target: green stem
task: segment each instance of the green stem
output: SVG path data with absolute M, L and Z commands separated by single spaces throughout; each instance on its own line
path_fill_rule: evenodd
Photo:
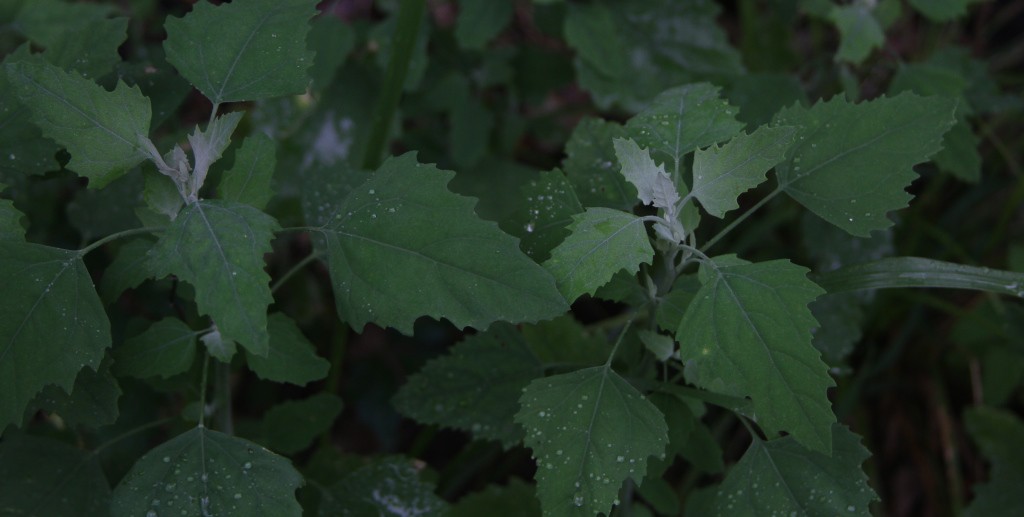
M 293 276 L 306 266 L 322 256 L 322 254 L 318 252 L 314 252 L 308 255 L 296 264 L 275 281 L 271 288 L 271 294 L 275 293 Z
M 145 227 L 126 230 L 109 235 L 94 242 L 78 251 L 79 256 L 83 256 L 111 241 L 143 233 L 155 233 L 163 230 L 163 228 L 157 228 Z
M 625 336 L 636 317 L 631 317 L 625 324 L 622 329 L 604 366 L 606 370 L 611 368 L 611 365 L 620 345 L 624 339 Z
M 205 427 L 206 397 L 210 356 L 208 350 L 204 356 L 199 395 L 200 395 L 199 406 L 199 411 L 200 409 L 198 427 Z
M 178 417 L 167 417 L 138 426 L 119 435 L 101 444 L 91 451 L 90 456 L 95 456 L 99 454 L 107 448 L 121 441 L 146 430 L 166 424 L 176 419 Z
M 777 196 L 783 192 L 783 187 L 780 185 L 770 193 L 763 198 L 756 204 L 745 212 L 708 241 L 701 249 L 704 253 L 708 250 L 722 238 L 740 224 Z
M 402 0 L 392 41 L 391 55 L 372 123 L 363 162 L 363 169 L 373 170 L 378 167 L 383 156 L 387 139 L 390 133 L 390 125 L 400 99 L 414 48 L 418 35 L 425 10 L 425 0 Z
M 332 343 L 329 374 L 325 383 L 324 392 L 332 394 L 337 394 L 340 387 L 341 372 L 349 340 L 349 329 L 347 325 L 342 322 L 335 333 Z M 331 443 L 331 430 L 327 429 L 321 437 L 320 441 L 322 447 L 329 447 Z
M 217 361 L 216 366 L 216 373 L 214 378 L 216 402 L 217 430 L 229 435 L 233 435 L 232 397 L 230 380 L 231 368 L 230 363 Z

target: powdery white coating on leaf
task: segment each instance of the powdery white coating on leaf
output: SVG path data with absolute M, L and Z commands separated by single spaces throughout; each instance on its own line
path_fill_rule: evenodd
M 640 148 L 633 140 L 617 138 L 612 141 L 619 162 L 622 166 L 621 172 L 626 179 L 636 187 L 639 200 L 646 205 L 650 205 L 666 210 L 669 218 L 673 217 L 675 206 L 680 200 L 679 192 L 666 172 L 664 166 L 656 164 L 647 150 Z

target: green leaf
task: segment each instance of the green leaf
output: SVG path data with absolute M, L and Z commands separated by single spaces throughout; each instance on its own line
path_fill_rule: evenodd
M 701 284 L 696 275 L 682 275 L 677 278 L 668 294 L 663 297 L 658 305 L 655 316 L 659 327 L 664 330 L 673 331 L 678 328 L 689 305 L 701 288 Z
M 370 178 L 336 206 L 323 206 L 318 247 L 326 252 L 340 317 L 359 330 L 369 322 L 411 333 L 414 320 L 422 315 L 447 319 L 459 327 L 485 328 L 495 321 L 519 322 L 546 319 L 561 313 L 567 308 L 550 275 L 520 252 L 515 239 L 501 232 L 494 223 L 482 221 L 473 213 L 473 200 L 453 194 L 444 187 L 454 174 L 416 163 L 412 153 L 387 160 Z
M 111 344 L 110 325 L 86 267 L 77 253 L 44 246 L 13 241 L 0 241 L 0 285 L 4 285 L 5 293 L 0 299 L 0 430 L 11 423 L 20 422 L 26 404 L 46 385 L 52 384 L 69 391 L 79 371 L 86 366 L 97 370 L 106 348 Z
M 218 117 L 211 121 L 205 130 L 201 130 L 198 126 L 187 136 L 194 157 L 193 172 L 191 177 L 193 194 L 197 194 L 203 185 L 210 166 L 220 158 L 223 152 L 230 143 L 230 138 L 245 112 L 233 112 Z M 195 201 L 189 198 L 189 202 Z M 175 151 L 181 148 L 176 147 Z
M 1021 452 L 1020 445 L 1024 439 L 1024 426 L 1019 417 L 1007 411 L 984 407 L 979 407 L 967 410 L 965 420 L 968 431 L 992 466 L 989 481 L 973 487 L 975 498 L 965 510 L 966 517 L 1007 517 L 1019 514 L 1024 508 L 1019 496 L 1019 488 L 1024 482 L 1024 456 Z
M 506 25 L 512 20 L 514 12 L 514 4 L 512 0 L 459 0 L 459 11 L 455 27 L 455 37 L 460 47 L 470 50 L 483 50 L 489 42 L 497 36 Z
M 490 485 L 482 490 L 465 495 L 454 504 L 447 515 L 451 517 L 477 517 L 484 515 L 491 517 L 535 517 L 541 515 L 541 509 L 536 497 L 534 487 L 516 478 L 511 478 L 508 484 L 502 486 Z
M 313 65 L 309 72 L 312 80 L 312 89 L 316 92 L 321 92 L 328 86 L 357 43 L 357 35 L 352 25 L 335 16 L 318 16 L 312 21 L 307 43 L 309 48 L 315 52 L 315 57 Z
M 641 330 L 638 334 L 646 349 L 656 357 L 660 361 L 666 361 L 672 356 L 675 346 L 674 341 L 672 337 L 645 330 Z
M 309 83 L 308 68 L 313 64 L 314 54 L 306 48 L 306 36 L 309 30 L 309 21 L 316 13 L 317 0 L 249 0 L 215 6 L 205 1 L 195 4 L 191 12 L 182 18 L 169 17 L 165 23 L 167 38 L 164 43 L 167 59 L 181 74 L 215 104 L 229 102 L 257 100 L 305 92 Z
M 797 103 L 807 103 L 807 96 L 798 77 L 792 74 L 776 73 L 750 73 L 739 77 L 728 86 L 727 97 L 731 104 L 738 106 L 739 110 L 737 117 L 740 121 L 745 122 L 749 128 L 755 128 L 771 121 L 774 114 L 783 107 Z
M 259 209 L 263 210 L 273 195 L 271 187 L 271 181 L 276 162 L 275 142 L 269 137 L 262 133 L 257 133 L 244 140 L 241 147 L 236 153 L 233 166 L 224 176 L 219 186 L 219 193 L 224 200 L 248 204 Z
M 541 172 L 539 178 L 531 180 L 521 188 L 522 196 L 527 201 L 513 217 L 514 221 L 510 233 L 520 238 L 520 248 L 537 262 L 542 262 L 550 257 L 550 252 L 571 232 L 566 228 L 572 221 L 572 216 L 583 211 L 583 207 L 567 177 L 559 169 Z
M 5 240 L 10 240 L 19 241 L 24 240 L 25 234 L 25 228 L 21 222 L 24 215 L 14 207 L 12 200 L 0 199 L 0 241 Z M 0 192 L 5 187 L 0 183 Z
M 707 212 L 721 219 L 726 212 L 738 208 L 737 198 L 741 194 L 765 181 L 767 171 L 782 161 L 794 140 L 796 129 L 789 127 L 761 127 L 750 134 L 741 133 L 720 148 L 716 144 L 704 150 L 697 150 L 694 155 L 692 196 L 698 200 Z
M 170 222 L 176 219 L 185 203 L 182 192 L 178 188 L 175 180 L 150 168 L 143 169 L 144 181 L 143 198 L 147 207 L 157 214 L 166 216 L 162 223 Z
M 285 454 L 297 453 L 307 448 L 317 436 L 329 430 L 343 409 L 342 399 L 333 394 L 321 392 L 303 400 L 289 401 L 276 405 L 268 410 L 262 421 L 263 434 L 271 448 Z
M 770 436 L 785 430 L 805 447 L 828 454 L 832 450 L 830 425 L 836 421 L 826 391 L 834 384 L 816 350 L 811 345 L 811 329 L 818 325 L 806 306 L 824 291 L 806 278 L 807 270 L 785 260 L 751 263 L 727 255 L 701 265 L 700 275 L 703 286 L 690 304 L 676 332 L 688 378 L 699 386 L 718 393 L 751 398 L 758 422 Z
M 114 347 L 115 371 L 120 375 L 127 375 L 142 379 L 157 376 L 167 378 L 187 371 L 193 363 L 196 350 L 196 339 L 202 332 L 193 330 L 180 320 L 175 318 L 166 318 L 154 323 L 140 334 L 128 339 L 120 346 Z
M 269 352 L 263 357 L 247 352 L 246 359 L 249 366 L 260 378 L 277 382 L 286 382 L 300 386 L 304 386 L 310 382 L 326 377 L 330 364 L 316 354 L 314 349 L 294 321 L 280 312 L 269 315 L 267 328 L 270 336 Z
M 543 264 L 555 278 L 558 288 L 568 301 L 573 301 L 583 294 L 592 294 L 600 287 L 609 282 L 614 274 L 622 269 L 632 273 L 637 272 L 641 263 L 652 263 L 654 252 L 644 227 L 644 219 L 631 214 L 606 208 L 591 208 L 580 214 L 574 215 L 570 236 L 552 251 L 550 259 Z
M 720 88 L 707 83 L 695 83 L 668 89 L 657 96 L 645 109 L 629 120 L 626 126 L 628 134 L 641 146 L 649 149 L 656 161 L 663 162 L 674 175 L 681 171 L 682 158 L 693 150 L 730 139 L 741 131 L 744 125 L 735 119 L 737 109 L 720 98 Z
M 318 514 L 323 517 L 360 517 L 364 516 L 399 517 L 426 517 L 436 515 L 446 515 L 448 505 L 435 494 L 433 484 L 422 481 L 417 467 L 406 458 L 392 457 L 377 460 L 356 470 L 329 488 Z
M 147 267 L 147 254 L 153 246 L 153 242 L 148 239 L 135 239 L 127 242 L 118 249 L 113 260 L 104 272 L 101 281 L 99 291 L 104 302 L 109 304 L 115 301 L 125 290 L 136 287 L 151 276 Z
M 97 456 L 54 439 L 49 439 L 9 432 L 0 443 L 0 499 L 3 503 L 3 514 L 36 517 L 58 516 L 77 517 L 89 517 L 109 514 L 110 488 Z
M 173 275 L 193 285 L 196 291 L 196 303 L 200 312 L 210 316 L 223 338 L 237 342 L 254 354 L 263 356 L 268 353 L 267 307 L 272 301 L 263 255 L 271 251 L 270 241 L 279 226 L 273 218 L 249 206 L 223 201 L 201 201 L 188 206 L 163 233 L 150 252 L 147 267 L 155 278 Z
M 878 498 L 869 485 L 860 464 L 871 455 L 859 442 L 859 437 L 840 424 L 834 424 L 831 430 L 833 449 L 831 456 L 806 449 L 791 437 L 765 442 L 756 438 L 738 463 L 731 468 L 714 496 L 713 504 L 714 514 L 735 516 L 784 515 L 871 515 L 868 504 Z
M 891 257 L 841 268 L 837 270 L 816 274 L 813 279 L 830 293 L 869 289 L 918 287 L 919 288 L 943 288 L 966 289 L 984 291 L 1024 298 L 1024 273 L 1020 273 L 965 265 L 917 257 Z
M 475 439 L 497 440 L 508 450 L 523 438 L 522 430 L 513 422 L 512 416 L 518 411 L 518 400 L 524 387 L 532 380 L 543 376 L 543 367 L 514 327 L 506 324 L 496 324 L 488 332 L 471 336 L 453 347 L 450 354 L 430 361 L 406 382 L 393 399 L 393 405 L 400 413 L 421 423 L 439 425 L 472 433 Z
M 95 83 L 74 72 L 67 72 L 50 64 L 31 60 L 6 65 L 6 72 L 20 100 L 31 110 L 33 120 L 46 135 L 66 147 L 71 156 L 69 168 L 90 179 L 90 186 L 94 188 L 102 187 L 145 159 L 146 155 L 140 142 L 148 137 L 151 114 L 149 101 L 137 87 L 130 87 L 119 81 L 113 91 L 107 91 Z
M 566 145 L 566 158 L 563 164 L 564 171 L 584 207 L 599 206 L 629 211 L 636 203 L 637 196 L 635 190 L 620 173 L 613 145 L 613 139 L 627 135 L 625 129 L 619 124 L 594 118 L 584 118 L 576 126 Z
M 629 57 L 624 43 L 618 32 L 616 15 L 606 4 L 599 2 L 585 4 L 570 3 L 565 21 L 564 31 L 566 43 L 576 50 L 579 57 L 601 74 L 612 77 L 618 77 L 627 72 L 629 64 Z
M 82 235 L 83 242 L 88 242 L 94 239 L 137 227 L 139 223 L 133 211 L 144 203 L 142 193 L 144 182 L 143 176 L 134 172 L 114 180 L 101 189 L 82 189 L 75 193 L 74 198 L 66 206 L 66 211 L 69 221 Z
M 302 511 L 293 493 L 303 482 L 303 478 L 287 460 L 251 442 L 199 426 L 184 433 L 151 450 L 138 460 L 114 490 L 111 514 L 115 516 L 144 515 L 171 510 L 174 514 L 184 510 L 190 515 L 252 515 L 301 516 Z
M 542 363 L 571 364 L 582 366 L 592 366 L 604 363 L 610 351 L 610 347 L 603 335 L 589 331 L 570 314 L 567 314 L 552 320 L 530 325 L 522 325 L 521 331 L 531 351 Z
M 674 183 L 665 171 L 664 165 L 657 165 L 651 157 L 648 151 L 639 147 L 632 139 L 615 138 L 613 144 L 617 158 L 622 167 L 621 172 L 626 179 L 636 187 L 639 200 L 645 205 L 650 205 L 665 210 L 670 218 L 674 216 L 676 204 L 680 201 L 680 195 Z
M 836 61 L 845 61 L 855 64 L 863 62 L 869 55 L 873 49 L 881 47 L 885 40 L 885 35 L 878 21 L 872 14 L 872 6 L 866 2 L 856 2 L 848 5 L 834 6 L 829 13 L 828 17 L 836 26 L 840 34 L 840 44 L 835 56 Z
M 780 111 L 773 121 L 774 125 L 799 127 L 797 142 L 784 163 L 776 167 L 780 185 L 789 195 L 820 217 L 854 235 L 868 237 L 871 231 L 889 227 L 893 224 L 886 216 L 887 212 L 904 207 L 911 197 L 904 190 L 916 176 L 912 167 L 939 151 L 942 136 L 953 124 L 954 101 L 937 97 L 922 98 L 909 93 L 890 98 L 884 97 L 858 104 L 850 104 L 838 96 L 827 102 L 820 102 L 810 108 L 793 106 Z
M 514 419 L 526 429 L 525 445 L 532 449 L 537 465 L 536 479 L 538 496 L 545 515 L 553 516 L 609 514 L 613 506 L 618 503 L 617 495 L 623 482 L 629 477 L 639 482 L 646 473 L 648 457 L 662 455 L 668 441 L 665 420 L 657 408 L 609 366 L 605 365 L 536 380 L 527 387 L 521 398 L 522 407 Z
M 969 5 L 983 0 L 909 0 L 909 2 L 916 10 L 924 15 L 933 22 L 947 22 L 966 15 Z
M 460 99 L 453 107 L 450 116 L 451 130 L 449 137 L 452 159 L 462 167 L 469 167 L 474 165 L 484 158 L 487 152 L 495 122 L 495 117 L 492 111 L 480 100 L 474 97 Z M 492 2 L 496 0 L 487 0 Z
M 67 425 L 94 428 L 112 424 L 116 421 L 119 415 L 118 402 L 122 392 L 118 383 L 111 372 L 110 361 L 104 361 L 96 371 L 91 368 L 83 368 L 76 378 L 72 389 L 68 391 L 53 385 L 48 386 L 41 391 L 30 406 L 58 414 Z

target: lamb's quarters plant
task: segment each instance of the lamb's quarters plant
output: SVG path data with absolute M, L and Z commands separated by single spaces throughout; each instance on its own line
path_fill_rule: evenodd
M 1019 410 L 1024 355 L 1014 343 L 1024 337 L 1024 247 L 1005 242 L 1020 233 L 1021 171 L 995 123 L 1021 106 L 964 47 L 900 47 L 887 35 L 928 21 L 962 23 L 972 1 L 789 1 L 769 16 L 756 1 L 738 1 L 739 47 L 717 22 L 723 10 L 711 0 L 378 2 L 373 11 L 317 0 L 204 0 L 164 13 L 157 2 L 135 2 L 131 14 L 112 4 L 22 0 L 0 5 L 0 193 L 0 512 L 21 515 L 480 515 L 868 515 L 901 496 L 883 470 L 892 460 L 866 405 L 874 383 L 922 335 L 922 306 L 939 311 L 959 348 L 942 351 L 974 387 L 968 396 L 933 386 L 947 487 L 944 507 L 974 515 L 1014 514 L 1021 503 L 1007 494 L 1024 479 Z M 982 455 L 993 467 L 969 501 L 960 460 L 982 468 Z M 796 51 L 780 39 L 798 20 L 811 26 Z M 954 436 L 950 397 L 965 409 L 963 437 Z M 904 288 L 952 288 L 973 294 L 930 296 Z M 941 190 L 952 181 L 976 182 L 969 194 Z M 950 224 L 972 224 L 976 235 L 956 237 Z M 920 416 L 912 433 L 926 433 L 932 417 Z M 775 51 L 772 69 L 757 59 Z

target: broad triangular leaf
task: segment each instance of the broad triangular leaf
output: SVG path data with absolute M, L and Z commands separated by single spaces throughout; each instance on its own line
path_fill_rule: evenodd
M 114 491 L 111 513 L 116 516 L 163 514 L 169 507 L 174 514 L 184 511 L 189 515 L 245 515 L 302 516 L 302 510 L 295 498 L 295 491 L 303 482 L 303 478 L 287 460 L 254 443 L 200 426 L 182 434 L 155 448 L 138 460 Z
M 236 151 L 234 164 L 230 170 L 225 173 L 218 189 L 222 199 L 248 204 L 262 210 L 272 197 L 271 180 L 276 165 L 275 148 L 275 142 L 269 137 L 262 133 L 257 133 L 244 140 L 241 147 Z
M 270 336 L 269 352 L 263 357 L 247 352 L 246 359 L 249 366 L 260 378 L 277 382 L 285 382 L 301 386 L 325 377 L 331 364 L 317 355 L 313 347 L 293 320 L 281 313 L 273 313 L 268 320 L 268 332 Z
M 559 289 L 568 301 L 573 301 L 583 294 L 592 294 L 600 287 L 609 282 L 615 273 L 622 269 L 634 274 L 642 263 L 652 263 L 654 252 L 644 227 L 644 220 L 632 214 L 611 209 L 597 207 L 573 216 L 573 222 L 570 226 L 571 233 L 559 246 L 552 250 L 551 258 L 543 264 L 555 278 Z
M 20 421 L 26 404 L 46 385 L 53 384 L 67 391 L 71 390 L 74 380 L 83 367 L 97 368 L 107 347 L 111 344 L 110 325 L 86 267 L 76 252 L 14 241 L 0 241 L 0 285 L 4 286 L 4 295 L 0 297 L 0 429 Z
M 406 458 L 390 457 L 377 460 L 350 473 L 327 490 L 318 514 L 323 517 L 359 517 L 368 516 L 391 517 L 428 517 L 446 514 L 448 504 L 434 493 L 434 485 L 420 479 L 418 467 Z
M 507 449 L 522 440 L 522 431 L 513 421 L 512 417 L 518 410 L 518 400 L 523 388 L 532 380 L 543 375 L 542 365 L 526 345 L 524 340 L 512 326 L 496 324 L 489 332 L 470 337 L 453 347 L 450 354 L 429 362 L 403 386 L 393 400 L 394 407 L 404 415 L 426 424 L 435 424 L 470 432 L 478 439 L 498 440 Z
M 818 325 L 806 306 L 825 291 L 806 278 L 807 270 L 784 260 L 751 264 L 728 255 L 702 265 L 700 275 L 703 286 L 691 302 L 676 332 L 681 357 L 686 363 L 688 378 L 697 385 L 718 393 L 751 398 L 758 422 L 772 436 L 784 430 L 806 447 L 828 454 L 831 449 L 831 425 L 835 420 L 826 392 L 834 384 L 811 341 L 811 329 Z
M 690 194 L 697 199 L 709 214 L 721 218 L 728 211 L 738 208 L 737 198 L 742 193 L 757 186 L 765 180 L 767 171 L 782 161 L 793 142 L 796 130 L 789 127 L 762 127 L 750 134 L 740 134 L 721 147 L 716 145 L 695 152 L 693 166 L 693 186 Z
M 615 138 L 613 142 L 616 156 L 622 167 L 621 172 L 626 179 L 636 187 L 639 200 L 646 205 L 650 205 L 666 210 L 668 214 L 675 214 L 675 206 L 680 200 L 680 195 L 672 180 L 665 171 L 664 165 L 656 164 L 647 150 L 641 148 L 631 139 Z
M 738 110 L 719 97 L 720 88 L 707 83 L 695 83 L 669 89 L 660 94 L 641 112 L 629 120 L 626 126 L 628 134 L 641 146 L 650 150 L 653 157 L 664 164 L 673 173 L 679 173 L 682 157 L 693 150 L 730 139 L 742 130 L 745 125 L 735 119 Z
M 340 398 L 330 393 L 321 392 L 302 400 L 290 400 L 274 406 L 267 411 L 262 422 L 263 433 L 269 447 L 284 454 L 293 454 L 306 449 L 316 437 L 329 430 L 342 410 L 343 404 Z
M 160 376 L 166 378 L 188 371 L 193 362 L 196 350 L 196 340 L 202 332 L 193 330 L 178 318 L 166 318 L 152 324 L 149 328 L 114 348 L 115 370 L 119 375 L 125 375 L 141 378 Z
M 263 254 L 271 252 L 270 241 L 278 225 L 274 219 L 262 212 L 246 205 L 222 201 L 201 201 L 189 205 L 164 232 L 149 254 L 148 269 L 157 278 L 172 274 L 194 286 L 198 311 L 211 317 L 223 338 L 238 342 L 253 354 L 266 355 L 268 350 L 267 309 L 272 300 L 269 285 L 270 278 L 264 270 Z
M 214 103 L 255 100 L 305 92 L 309 82 L 307 70 L 313 63 L 313 53 L 306 48 L 305 36 L 309 29 L 309 21 L 316 13 L 317 0 L 248 0 L 215 6 L 204 0 L 200 0 L 184 18 L 168 17 L 165 27 L 168 36 L 164 43 L 167 59 L 181 74 Z
M 665 420 L 660 411 L 639 392 L 609 367 L 605 365 L 576 371 L 533 381 L 525 390 L 520 400 L 523 407 L 514 419 L 526 429 L 525 444 L 532 449 L 537 465 L 536 479 L 538 496 L 545 515 L 555 516 L 608 514 L 616 502 L 620 487 L 628 477 L 640 482 L 646 473 L 648 457 L 663 454 L 668 441 Z
M 33 120 L 46 135 L 66 147 L 71 156 L 69 168 L 90 179 L 90 187 L 101 187 L 142 161 L 146 155 L 139 142 L 148 137 L 151 112 L 149 101 L 137 87 L 130 87 L 119 81 L 113 91 L 109 91 L 74 72 L 67 72 L 55 66 L 32 59 L 6 66 L 7 75 L 22 103 L 31 110 Z
M 923 162 L 940 149 L 943 134 L 952 126 L 955 101 L 938 97 L 924 98 L 906 93 L 890 98 L 884 97 L 854 105 L 839 97 L 807 108 L 795 105 L 778 112 L 773 125 L 798 127 L 797 142 L 784 163 L 776 168 L 780 184 L 788 194 L 817 215 L 855 235 L 867 237 L 872 230 L 884 229 L 892 225 L 885 213 L 906 206 L 911 196 L 904 190 L 916 176 L 912 165 Z
M 76 517 L 89 517 L 109 514 L 110 488 L 97 456 L 56 440 L 17 434 L 6 436 L 0 444 L 0 499 L 4 515 L 13 515 L 37 517 L 57 516 Z
M 519 322 L 546 319 L 562 313 L 567 308 L 550 275 L 519 250 L 515 239 L 501 232 L 494 223 L 483 221 L 473 213 L 474 200 L 451 193 L 445 187 L 454 174 L 417 163 L 412 153 L 387 160 L 375 174 L 336 206 L 322 206 L 319 247 L 326 252 L 340 316 L 357 330 L 371 322 L 410 333 L 416 317 L 446 318 L 459 327 L 485 328 L 495 321 Z
M 791 437 L 765 442 L 756 438 L 738 463 L 732 467 L 715 494 L 711 504 L 715 515 L 746 516 L 777 515 L 839 515 L 870 516 L 869 503 L 878 498 L 869 485 L 860 464 L 871 455 L 859 442 L 859 437 L 840 424 L 834 424 L 831 430 L 833 449 L 831 456 L 808 450 Z

